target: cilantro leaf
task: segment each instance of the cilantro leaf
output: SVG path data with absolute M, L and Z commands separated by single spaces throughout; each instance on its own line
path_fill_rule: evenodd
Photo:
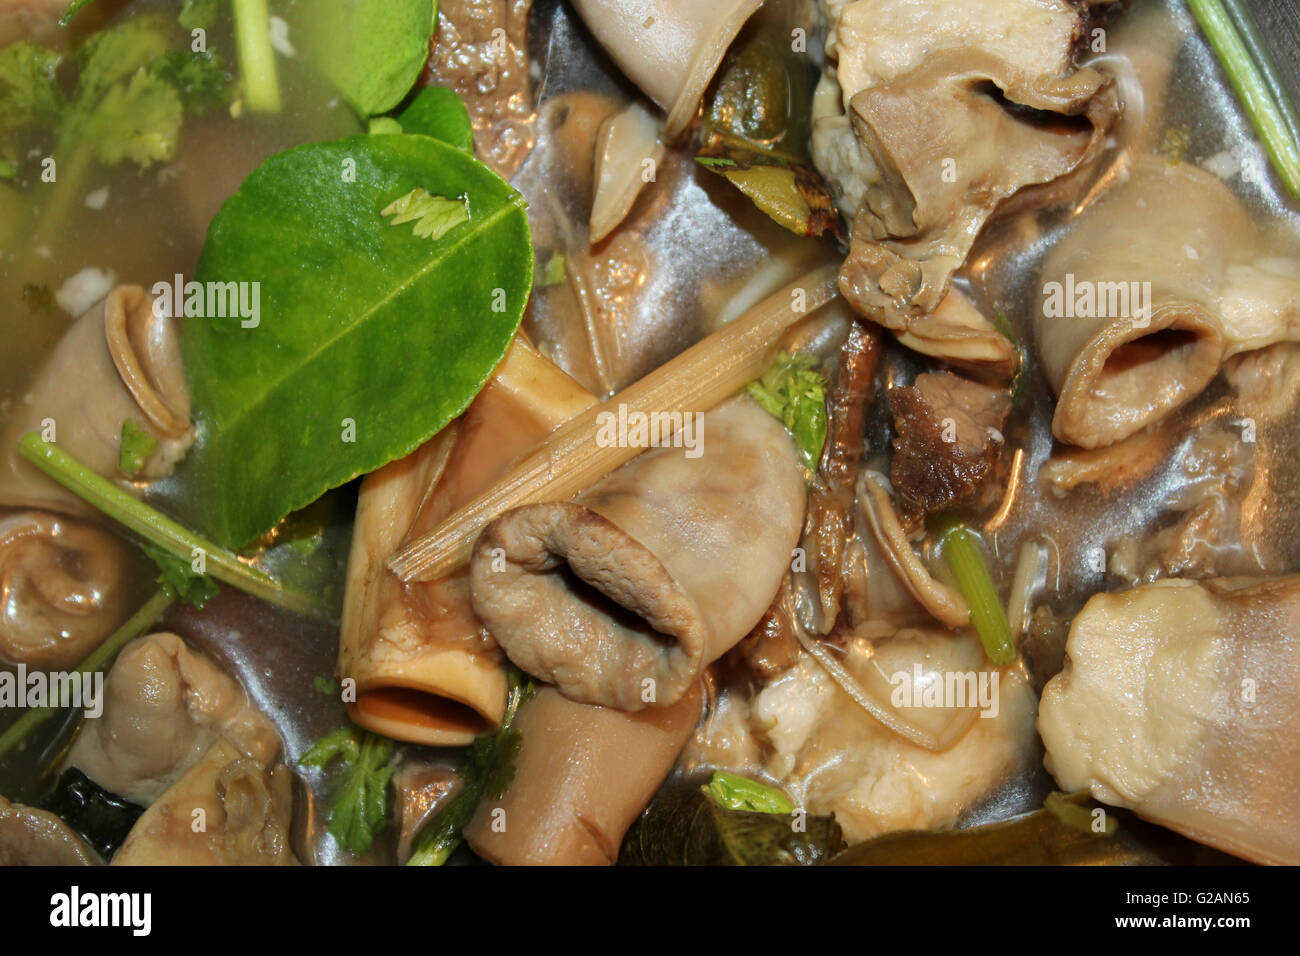
M 81 49 L 79 55 L 82 67 L 74 103 L 75 111 L 84 115 L 93 111 L 108 90 L 117 83 L 128 79 L 168 49 L 168 40 L 160 25 L 150 17 L 138 17 L 99 32 L 90 37 Z
M 157 439 L 131 419 L 126 419 L 123 423 L 121 434 L 119 462 L 120 469 L 127 475 L 134 475 L 140 472 L 158 444 Z
M 435 240 L 440 238 L 456 226 L 469 220 L 468 203 L 463 199 L 453 199 L 429 194 L 423 187 L 419 187 L 393 201 L 380 212 L 383 217 L 393 216 L 391 225 L 399 225 L 415 221 L 414 233 L 417 237 Z
M 0 128 L 13 128 L 55 118 L 64 103 L 55 75 L 62 58 L 59 54 L 29 41 L 19 41 L 0 49 Z
M 200 608 L 220 592 L 219 585 L 207 575 L 196 572 L 191 564 L 152 544 L 142 543 L 141 547 L 159 568 L 160 573 L 156 580 L 166 594 L 173 598 Z
M 313 677 L 313 687 L 317 692 L 327 696 L 335 697 L 339 695 L 340 691 L 340 686 L 338 682 L 332 678 L 321 675 L 317 675 Z
M 538 285 L 543 288 L 557 286 L 564 283 L 566 276 L 566 260 L 564 254 L 555 251 L 547 261 L 538 280 Z
M 87 138 L 94 141 L 96 157 L 105 165 L 115 165 L 128 158 L 142 166 L 172 158 L 176 149 L 183 113 L 179 95 L 170 84 L 142 69 L 133 76 L 128 84 L 118 84 L 108 91 L 97 110 L 82 129 Z
M 71 0 L 67 9 L 58 22 L 59 26 L 63 27 L 67 27 L 72 20 L 81 10 L 95 2 L 95 0 Z
M 749 385 L 747 391 L 765 410 L 784 423 L 795 439 L 804 465 L 810 472 L 817 467 L 827 437 L 828 423 L 825 401 L 827 382 L 818 370 L 817 360 L 810 355 L 778 353 L 768 370 L 757 380 Z
M 327 830 L 341 846 L 356 855 L 364 854 L 372 846 L 374 837 L 387 826 L 388 785 L 395 768 L 391 763 L 395 748 L 393 741 L 348 724 L 319 739 L 299 760 L 299 765 L 323 768 L 338 760 L 345 776 L 342 785 L 334 794 L 328 809 Z
M 150 74 L 170 84 L 176 91 L 186 112 L 193 116 L 229 103 L 232 76 L 223 66 L 221 58 L 213 52 L 191 53 L 176 51 L 168 51 L 152 61 L 148 67 Z
M 174 156 L 183 115 L 180 96 L 171 83 L 149 71 L 149 66 L 167 51 L 167 38 L 153 19 L 141 16 L 92 35 L 79 52 L 82 68 L 74 98 L 59 126 L 60 154 L 67 155 L 74 151 L 91 151 L 101 163 L 113 165 L 129 158 L 142 165 Z
M 781 791 L 745 777 L 724 771 L 715 770 L 708 784 L 700 788 L 720 805 L 731 810 L 779 814 L 791 814 L 796 810 L 786 795 Z

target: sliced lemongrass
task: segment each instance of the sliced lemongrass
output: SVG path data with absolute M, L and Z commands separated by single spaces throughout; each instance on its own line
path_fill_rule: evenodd
M 84 659 L 75 670 L 80 673 L 87 674 L 107 669 L 124 646 L 154 624 L 174 601 L 165 592 L 160 591 L 155 594 Z M 37 728 L 46 722 L 62 708 L 52 706 L 43 706 L 29 709 L 0 736 L 0 758 Z
M 836 297 L 836 267 L 827 266 L 805 275 L 759 303 L 727 325 L 614 396 L 569 420 L 485 491 L 425 535 L 409 543 L 390 558 L 387 565 L 404 582 L 438 579 L 467 563 L 479 533 L 491 520 L 508 510 L 530 503 L 568 500 L 644 450 L 624 443 L 598 443 L 598 435 L 607 414 L 660 416 L 707 411 L 739 391 L 766 369 L 772 348 L 791 325 Z
M 315 596 L 285 587 L 274 578 L 222 547 L 201 537 L 126 492 L 51 443 L 45 442 L 33 431 L 20 440 L 18 448 L 21 455 L 50 477 L 101 512 L 165 551 L 188 563 L 201 555 L 205 573 L 222 582 L 268 602 L 300 614 L 323 617 L 322 604 Z

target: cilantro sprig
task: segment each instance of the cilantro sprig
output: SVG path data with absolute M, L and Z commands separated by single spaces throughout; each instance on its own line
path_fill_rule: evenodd
M 221 591 L 217 582 L 207 575 L 194 570 L 193 565 L 160 548 L 143 542 L 140 546 L 160 570 L 156 581 L 169 597 L 201 608 Z
M 392 759 L 396 749 L 393 741 L 350 724 L 334 731 L 318 740 L 299 760 L 299 765 L 323 768 L 336 763 L 342 775 L 342 783 L 334 793 L 327 811 L 327 830 L 341 846 L 354 855 L 362 855 L 371 848 L 374 838 L 388 826 L 388 785 L 395 769 Z
M 826 405 L 826 379 L 819 373 L 817 360 L 812 356 L 801 353 L 795 354 L 779 353 L 765 373 L 757 380 L 749 385 L 747 391 L 765 410 L 784 423 L 795 439 L 804 465 L 810 471 L 815 471 L 829 432 Z
M 148 458 L 152 455 L 158 444 L 158 439 L 132 419 L 126 419 L 123 423 L 120 443 L 119 466 L 124 474 L 134 476 L 142 470 Z
M 418 187 L 389 203 L 380 213 L 385 217 L 392 217 L 391 226 L 414 222 L 413 232 L 417 237 L 433 240 L 439 239 L 454 227 L 469 220 L 468 205 L 464 198 L 453 199 L 431 194 L 422 187 Z

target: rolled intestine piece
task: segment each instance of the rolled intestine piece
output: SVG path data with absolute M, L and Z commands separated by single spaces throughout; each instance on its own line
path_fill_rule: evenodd
M 501 799 L 483 799 L 465 832 L 467 843 L 483 858 L 502 865 L 609 865 L 616 861 L 624 835 L 670 772 L 699 721 L 703 693 L 697 681 L 672 706 L 649 709 L 636 714 L 572 701 L 553 688 L 542 688 L 523 705 L 517 718 L 521 741 L 513 778 Z
M 142 805 L 149 805 L 191 768 L 219 737 L 244 755 L 265 764 L 274 761 L 282 749 L 279 735 L 269 718 L 254 706 L 241 686 L 202 653 L 192 650 L 177 634 L 161 632 L 135 639 L 120 652 L 106 679 L 102 715 L 87 710 L 87 722 L 68 753 L 65 766 L 79 769 L 100 786 Z
M 1112 444 L 1161 419 L 1200 394 L 1229 355 L 1300 337 L 1300 262 L 1261 254 L 1257 232 L 1245 208 L 1219 179 L 1187 163 L 1170 167 L 1161 156 L 1136 160 L 1126 180 L 1112 187 L 1085 211 L 1043 263 L 1041 303 L 1034 316 L 1036 346 L 1047 380 L 1058 397 L 1052 431 L 1060 441 L 1090 449 Z
M 505 513 L 487 526 L 477 541 L 469 570 L 474 608 L 506 655 L 523 670 L 555 686 L 572 700 L 633 711 L 674 704 L 698 679 L 704 667 L 738 643 L 763 616 L 790 565 L 803 523 L 806 488 L 796 446 L 783 425 L 746 396 L 739 396 L 686 424 L 673 435 L 681 447 L 658 447 L 641 454 L 570 502 L 530 504 Z
M 293 806 L 291 773 L 281 762 L 268 763 L 246 755 L 224 737 L 218 737 L 201 757 L 140 816 L 111 861 L 113 866 L 248 865 L 299 865 L 290 845 Z
M 39 508 L 80 515 L 94 514 L 93 509 L 20 457 L 17 442 L 29 431 L 41 434 L 94 471 L 137 494 L 144 483 L 167 476 L 194 441 L 195 433 L 190 421 L 190 398 L 181 358 L 177 319 L 154 311 L 154 298 L 137 286 L 119 286 L 69 328 L 9 420 L 0 439 L 0 505 Z M 156 442 L 136 471 L 129 475 L 121 469 L 121 436 L 128 420 Z
M 607 52 L 628 78 L 667 113 L 665 136 L 673 140 L 685 130 L 695 116 L 704 93 L 727 50 L 749 17 L 762 5 L 762 0 L 574 0 L 574 7 Z
M 350 553 L 338 659 L 338 676 L 355 681 L 355 700 L 348 702 L 350 716 L 358 725 L 393 738 L 431 745 L 462 746 L 500 721 L 505 704 L 506 684 L 503 658 L 470 605 L 468 572 L 463 570 L 436 581 L 404 584 L 385 566 L 386 559 L 406 541 L 423 534 L 497 478 L 519 456 L 596 399 L 519 338 L 490 381 L 457 424 L 448 428 L 411 454 L 367 476 L 362 483 Z
M 1074 619 L 1066 645 L 1067 666 L 1043 690 L 1038 725 L 1046 750 L 1045 764 L 1064 791 L 1088 790 L 1099 801 L 1122 807 L 1204 843 L 1261 863 L 1300 864 L 1300 834 L 1293 822 L 1300 801 L 1300 711 L 1295 690 L 1300 684 L 1300 575 L 1268 580 L 1216 579 L 1199 582 L 1169 578 L 1125 592 L 1093 596 Z
M 21 511 L 0 517 L 0 661 L 48 669 L 65 669 L 73 667 L 101 642 L 123 619 L 128 586 L 124 545 L 107 531 L 75 519 L 37 511 Z

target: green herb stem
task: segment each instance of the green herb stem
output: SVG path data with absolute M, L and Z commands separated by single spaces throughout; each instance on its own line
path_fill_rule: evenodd
M 140 635 L 157 621 L 172 603 L 172 599 L 162 590 L 155 594 L 109 636 L 78 665 L 77 672 L 88 674 L 107 669 L 125 645 Z M 29 709 L 0 736 L 0 758 L 37 728 L 50 719 L 60 708 L 48 706 Z
M 68 8 L 58 21 L 59 27 L 67 27 L 79 12 L 84 8 L 90 5 L 95 0 L 72 0 Z
M 135 498 L 52 444 L 42 441 L 37 433 L 27 433 L 19 443 L 19 453 L 46 474 L 96 508 L 153 544 L 184 561 L 191 561 L 196 549 L 203 555 L 206 573 L 220 581 L 268 602 L 296 613 L 321 617 L 320 603 L 311 595 L 284 587 L 271 576 L 252 566 L 235 554 L 193 533 L 175 521 Z
M 267 0 L 233 0 L 233 6 L 239 62 L 243 83 L 243 99 L 249 109 L 256 112 L 280 112 L 281 98 L 274 51 L 270 41 L 270 20 Z
M 998 667 L 1012 665 L 1017 659 L 1016 646 L 1000 599 L 974 534 L 950 516 L 942 516 L 937 523 L 942 552 L 970 609 L 971 622 L 977 631 L 989 660 Z
M 1220 61 L 1230 83 L 1244 107 L 1276 171 L 1291 195 L 1300 199 L 1300 145 L 1287 121 L 1285 99 L 1281 105 L 1270 91 L 1267 58 L 1255 59 L 1228 11 L 1232 7 L 1240 23 L 1248 22 L 1246 15 L 1238 9 L 1234 0 L 1188 0 L 1189 7 Z M 1274 78 L 1273 86 L 1281 88 Z
M 81 192 L 94 158 L 90 145 L 83 142 L 64 155 L 55 155 L 55 181 L 47 202 L 41 211 L 36 230 L 27 246 L 34 256 L 40 248 L 48 244 L 67 218 Z

